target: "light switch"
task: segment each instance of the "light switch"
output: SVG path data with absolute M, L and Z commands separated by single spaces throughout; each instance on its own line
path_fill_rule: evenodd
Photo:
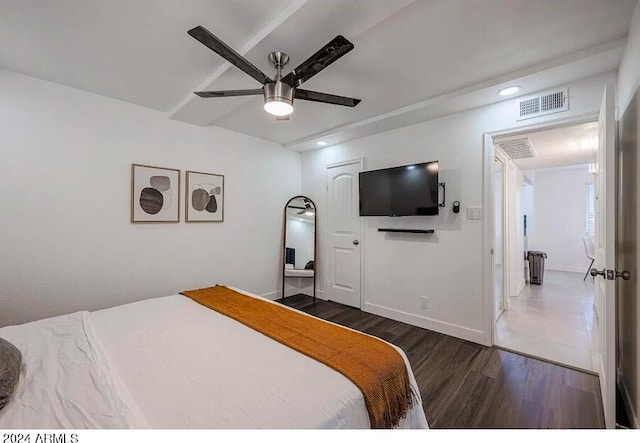
M 478 206 L 470 206 L 468 207 L 467 208 L 467 219 L 474 220 L 480 220 L 483 218 L 483 214 L 482 207 Z

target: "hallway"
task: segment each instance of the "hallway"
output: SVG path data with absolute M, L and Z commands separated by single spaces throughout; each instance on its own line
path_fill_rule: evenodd
M 594 299 L 594 285 L 591 276 L 583 281 L 584 274 L 545 270 L 543 285 L 527 284 L 518 297 L 510 297 L 511 310 L 504 312 L 496 324 L 495 344 L 500 347 L 520 353 L 597 374 L 599 357 L 597 319 L 593 305 Z

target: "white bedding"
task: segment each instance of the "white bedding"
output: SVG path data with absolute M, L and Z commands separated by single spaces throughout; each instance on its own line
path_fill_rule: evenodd
M 129 428 L 297 428 L 369 428 L 369 420 L 362 393 L 352 382 L 332 369 L 182 295 L 172 295 L 143 301 L 91 313 L 79 313 L 57 319 L 68 321 L 80 317 L 86 340 L 76 331 L 71 336 L 82 345 L 65 352 L 51 353 L 53 343 L 58 343 L 57 330 L 78 328 L 65 324 L 56 326 L 51 334 L 35 335 L 32 328 L 45 329 L 50 319 L 28 325 L 0 329 L 0 335 L 15 343 L 25 354 L 27 377 L 21 392 L 0 414 L 0 427 L 32 428 L 37 427 L 62 428 L 108 427 Z M 397 348 L 403 356 L 418 400 L 398 427 L 405 428 L 428 428 L 418 389 L 404 352 Z M 46 355 L 47 364 L 30 374 L 29 369 L 37 355 Z M 32 403 L 40 404 L 45 417 L 28 410 Z
M 11 326 L 0 329 L 0 335 L 20 349 L 23 356 L 23 369 L 20 381 L 9 404 L 0 411 L 0 429 L 75 429 L 96 428 L 100 429 L 117 428 L 148 428 L 148 423 L 139 409 L 100 345 L 87 312 L 78 313 L 51 318 L 18 326 Z

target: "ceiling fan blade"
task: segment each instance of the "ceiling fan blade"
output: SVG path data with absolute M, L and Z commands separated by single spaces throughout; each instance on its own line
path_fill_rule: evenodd
M 340 34 L 331 41 L 284 77 L 282 81 L 294 87 L 297 87 L 337 60 L 355 47 L 355 46 Z
M 289 115 L 286 115 L 282 116 L 276 116 L 276 121 L 288 121 L 290 119 Z
M 324 93 L 300 89 L 296 89 L 294 96 L 296 99 L 305 100 L 351 107 L 355 107 L 355 106 L 362 101 L 359 99 L 340 96 Z
M 263 95 L 263 89 L 244 89 L 242 90 L 234 90 L 212 91 L 197 91 L 193 93 L 204 98 L 226 97 L 260 95 Z
M 202 26 L 198 26 L 188 31 L 188 34 L 249 75 L 262 84 L 273 81 L 261 71 L 242 56 L 236 52 Z

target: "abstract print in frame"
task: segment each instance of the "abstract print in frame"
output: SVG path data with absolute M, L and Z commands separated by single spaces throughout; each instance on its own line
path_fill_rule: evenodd
M 132 164 L 131 175 L 131 223 L 179 222 L 180 192 L 180 170 L 174 169 L 137 164 Z
M 224 176 L 216 174 L 206 173 L 191 171 L 186 171 L 186 202 L 185 217 L 187 222 L 222 222 L 224 218 Z

